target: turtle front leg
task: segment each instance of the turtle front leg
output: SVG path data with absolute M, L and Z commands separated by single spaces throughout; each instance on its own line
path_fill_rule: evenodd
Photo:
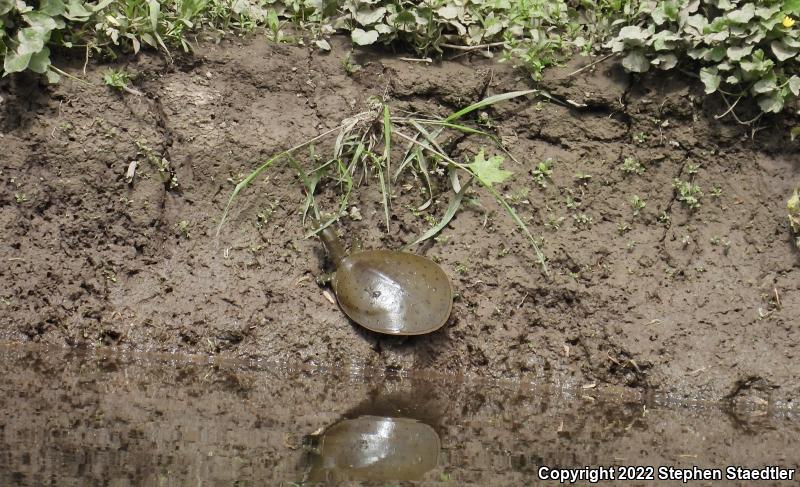
M 324 287 L 329 286 L 333 278 L 334 274 L 333 272 L 327 272 L 329 273 L 324 273 L 320 275 L 315 278 L 315 282 L 321 287 Z

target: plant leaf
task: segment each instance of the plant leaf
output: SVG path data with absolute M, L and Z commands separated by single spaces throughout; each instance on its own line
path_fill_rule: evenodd
M 9 12 L 14 8 L 15 2 L 12 0 L 0 0 L 0 15 L 4 15 Z
M 354 28 L 351 34 L 351 37 L 354 43 L 363 46 L 372 44 L 376 42 L 379 36 L 378 32 L 374 30 L 366 31 L 359 28 Z
M 411 247 L 435 236 L 448 225 L 459 208 L 462 200 L 473 180 L 471 177 L 460 189 L 458 192 L 455 192 L 444 214 L 438 223 L 412 242 L 404 246 L 402 250 L 406 250 Z
M 700 80 L 704 83 L 705 87 L 705 93 L 708 94 L 714 93 L 718 88 L 721 82 L 721 77 L 716 73 L 718 73 L 716 68 L 702 68 L 700 72 Z
M 770 77 L 771 78 L 764 78 L 758 81 L 753 85 L 752 90 L 752 94 L 763 94 L 772 92 L 778 89 L 775 79 Z
M 788 86 L 790 90 L 794 96 L 800 96 L 800 77 L 794 74 L 788 81 Z
M 678 60 L 676 55 L 671 53 L 662 54 L 653 59 L 651 63 L 661 70 L 668 70 L 674 68 L 677 64 Z
M 471 112 L 487 106 L 489 106 L 499 102 L 533 93 L 540 93 L 540 91 L 532 89 L 533 90 L 524 90 L 504 93 L 502 94 L 490 96 L 476 103 L 462 109 L 452 114 L 443 120 L 443 122 L 451 122 Z
M 32 72 L 43 74 L 48 71 L 50 64 L 50 57 L 49 59 L 50 52 L 49 48 L 45 46 L 42 50 L 37 53 L 35 53 L 31 56 L 28 67 Z
M 366 8 L 361 8 L 355 12 L 354 17 L 359 24 L 363 26 L 369 26 L 376 23 L 380 21 L 384 18 L 386 11 L 386 7 L 380 7 L 374 10 Z
M 158 39 L 158 20 L 160 12 L 160 3 L 156 0 L 149 0 L 148 3 L 149 10 L 150 26 L 154 34 Z
M 17 34 L 17 38 L 19 42 L 17 49 L 17 51 L 20 55 L 37 53 L 42 50 L 49 34 L 44 34 L 40 31 L 32 27 L 28 27 L 20 30 Z
M 753 45 L 745 45 L 741 46 L 734 46 L 728 47 L 727 52 L 728 58 L 732 61 L 738 61 L 751 53 L 753 49 Z
M 650 63 L 644 54 L 639 50 L 632 50 L 622 61 L 623 67 L 630 72 L 641 73 L 648 72 L 650 65 Z
M 60 75 L 56 72 L 51 69 L 48 69 L 47 73 L 46 71 L 46 78 L 49 84 L 55 84 L 59 82 L 60 80 Z
M 790 47 L 785 42 L 774 40 L 770 45 L 772 50 L 776 57 L 780 61 L 784 61 L 793 57 L 798 53 L 798 49 Z
M 778 91 L 774 91 L 771 95 L 762 97 L 758 99 L 758 103 L 763 112 L 770 113 L 779 113 L 783 109 L 784 103 L 784 96 Z
M 44 14 L 52 17 L 54 16 L 64 14 L 66 7 L 63 0 L 42 0 L 39 7 L 38 11 Z M 2 5 L 3 1 L 0 0 L 0 14 L 2 14 Z
M 484 156 L 484 152 L 482 148 L 475 157 L 473 162 L 466 166 L 484 186 L 490 187 L 495 183 L 501 183 L 514 174 L 510 171 L 505 170 L 500 167 L 503 161 L 503 157 L 496 155 L 491 157 L 487 160 Z
M 28 67 L 32 54 L 29 52 L 20 54 L 19 52 L 15 51 L 13 52 L 8 52 L 4 59 L 4 71 L 7 73 L 22 72 Z
M 328 41 L 324 39 L 319 39 L 315 41 L 314 41 L 317 47 L 323 51 L 327 51 L 326 52 L 331 50 L 331 47 Z
M 743 24 L 749 22 L 755 15 L 755 7 L 753 3 L 746 3 L 740 8 L 732 11 L 727 14 L 726 18 L 734 22 Z

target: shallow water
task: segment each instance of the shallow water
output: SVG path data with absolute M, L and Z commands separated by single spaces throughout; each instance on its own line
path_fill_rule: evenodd
M 404 485 L 416 479 L 420 485 L 529 485 L 540 480 L 540 467 L 575 468 L 603 465 L 646 466 L 674 468 L 778 465 L 797 468 L 800 421 L 768 404 L 744 410 L 729 404 L 678 404 L 663 395 L 637 399 L 635 395 L 601 394 L 592 389 L 477 382 L 445 377 L 422 377 L 357 369 L 299 370 L 276 364 L 213 362 L 195 358 L 35 349 L 7 346 L 0 349 L 0 408 L 0 485 L 38 486 L 143 485 L 173 486 L 240 485 L 310 485 L 312 480 L 329 485 L 354 485 L 361 481 L 377 485 Z

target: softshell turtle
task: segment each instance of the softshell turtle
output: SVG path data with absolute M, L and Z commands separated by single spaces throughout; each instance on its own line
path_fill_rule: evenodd
M 336 270 L 332 280 L 332 286 L 340 307 L 352 320 L 364 327 L 375 332 L 393 335 L 417 335 L 433 332 L 445 324 L 452 310 L 453 295 L 451 283 L 442 268 L 429 259 L 406 252 L 383 250 L 370 250 L 346 254 L 343 246 L 333 229 L 328 227 L 320 231 L 319 235 L 325 246 Z
M 437 466 L 441 443 L 439 436 L 431 426 L 413 419 L 400 417 L 385 417 L 365 415 L 354 419 L 343 420 L 331 426 L 315 437 L 315 447 L 312 451 L 310 481 L 315 482 L 333 479 L 364 480 L 419 480 L 423 474 Z

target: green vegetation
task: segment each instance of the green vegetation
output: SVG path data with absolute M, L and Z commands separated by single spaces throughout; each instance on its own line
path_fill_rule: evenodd
M 700 199 L 703 195 L 700 187 L 694 183 L 675 179 L 673 183 L 677 196 L 678 201 L 683 202 L 689 209 L 694 210 L 700 207 Z
M 631 200 L 631 204 L 633 211 L 634 216 L 638 215 L 644 209 L 646 205 L 646 201 L 642 199 L 637 195 L 634 195 Z
M 800 249 L 800 189 L 795 188 L 792 196 L 787 203 L 788 217 L 791 228 L 797 237 L 796 242 L 797 245 Z
M 538 163 L 536 167 L 532 171 L 532 175 L 534 180 L 540 187 L 545 188 L 547 185 L 546 180 L 551 178 L 553 170 L 554 161 L 549 158 L 545 160 Z
M 618 53 L 626 70 L 639 74 L 652 68 L 665 70 L 680 68 L 693 73 L 703 82 L 707 93 L 720 93 L 731 105 L 727 113 L 737 118 L 735 107 L 742 98 L 754 97 L 763 112 L 776 113 L 800 95 L 798 69 L 800 0 L 603 0 L 598 2 L 554 0 L 433 0 L 419 3 L 400 0 L 100 0 L 94 3 L 81 0 L 0 0 L 0 50 L 4 74 L 28 70 L 45 75 L 51 83 L 65 73 L 50 63 L 51 47 L 76 48 L 113 57 L 120 51 L 138 52 L 144 45 L 168 53 L 171 48 L 191 49 L 190 34 L 202 28 L 221 33 L 246 32 L 262 26 L 272 42 L 301 42 L 283 32 L 285 24 L 294 24 L 322 50 L 331 49 L 324 37 L 336 31 L 347 31 L 356 45 L 401 44 L 424 56 L 451 51 L 480 51 L 492 56 L 492 49 L 500 50 L 500 59 L 524 67 L 537 79 L 546 67 L 558 64 L 577 53 L 606 56 Z M 648 136 L 641 132 L 633 137 L 641 144 Z M 350 64 L 344 67 L 350 72 L 358 67 Z
M 762 112 L 773 113 L 781 112 L 787 101 L 800 97 L 800 78 L 797 74 L 799 65 L 797 56 L 800 51 L 800 30 L 794 26 L 800 13 L 800 0 L 762 0 L 756 1 L 734 0 L 668 0 L 668 1 L 641 1 L 634 21 L 623 27 L 607 45 L 614 52 L 624 53 L 623 66 L 630 72 L 641 73 L 653 68 L 667 70 L 681 66 L 697 75 L 704 85 L 706 94 L 720 93 L 729 105 L 728 113 L 736 117 L 734 107 L 742 98 L 751 97 L 756 99 Z
M 406 247 L 410 247 L 436 236 L 451 220 L 459 208 L 473 181 L 477 181 L 512 218 L 528 239 L 543 270 L 547 274 L 546 260 L 529 229 L 508 201 L 493 186 L 506 181 L 513 173 L 502 168 L 504 158 L 498 154 L 487 156 L 483 148 L 462 162 L 454 160 L 441 145 L 442 138 L 448 131 L 478 135 L 492 142 L 497 151 L 508 154 L 496 136 L 459 122 L 462 117 L 478 110 L 509 99 L 538 93 L 537 90 L 526 90 L 491 96 L 443 118 L 432 118 L 421 115 L 401 116 L 392 114 L 389 106 L 382 99 L 372 98 L 367 110 L 346 119 L 336 127 L 272 156 L 238 183 L 231 194 L 217 231 L 218 236 L 236 197 L 260 175 L 277 163 L 286 162 L 296 171 L 306 190 L 307 196 L 303 211 L 304 218 L 313 210 L 311 236 L 346 215 L 350 194 L 355 186 L 370 179 L 377 179 L 381 191 L 386 231 L 390 230 L 394 184 L 407 171 L 412 171 L 417 180 L 422 182 L 419 187 L 423 201 L 416 211 L 428 209 L 440 195 L 432 179 L 446 177 L 452 191 L 449 203 L 439 221 Z M 317 189 L 325 185 L 334 185 L 339 196 L 339 205 L 332 217 L 324 219 L 317 208 L 314 196 Z M 327 160 L 319 164 L 315 144 L 336 135 Z M 306 149 L 311 153 L 308 159 L 315 164 L 311 169 L 305 168 L 297 153 Z M 467 180 L 462 182 L 459 175 L 467 176 Z
M 640 175 L 645 172 L 645 167 L 638 161 L 632 157 L 626 157 L 623 162 L 620 168 L 624 173 L 629 174 L 635 174 Z

